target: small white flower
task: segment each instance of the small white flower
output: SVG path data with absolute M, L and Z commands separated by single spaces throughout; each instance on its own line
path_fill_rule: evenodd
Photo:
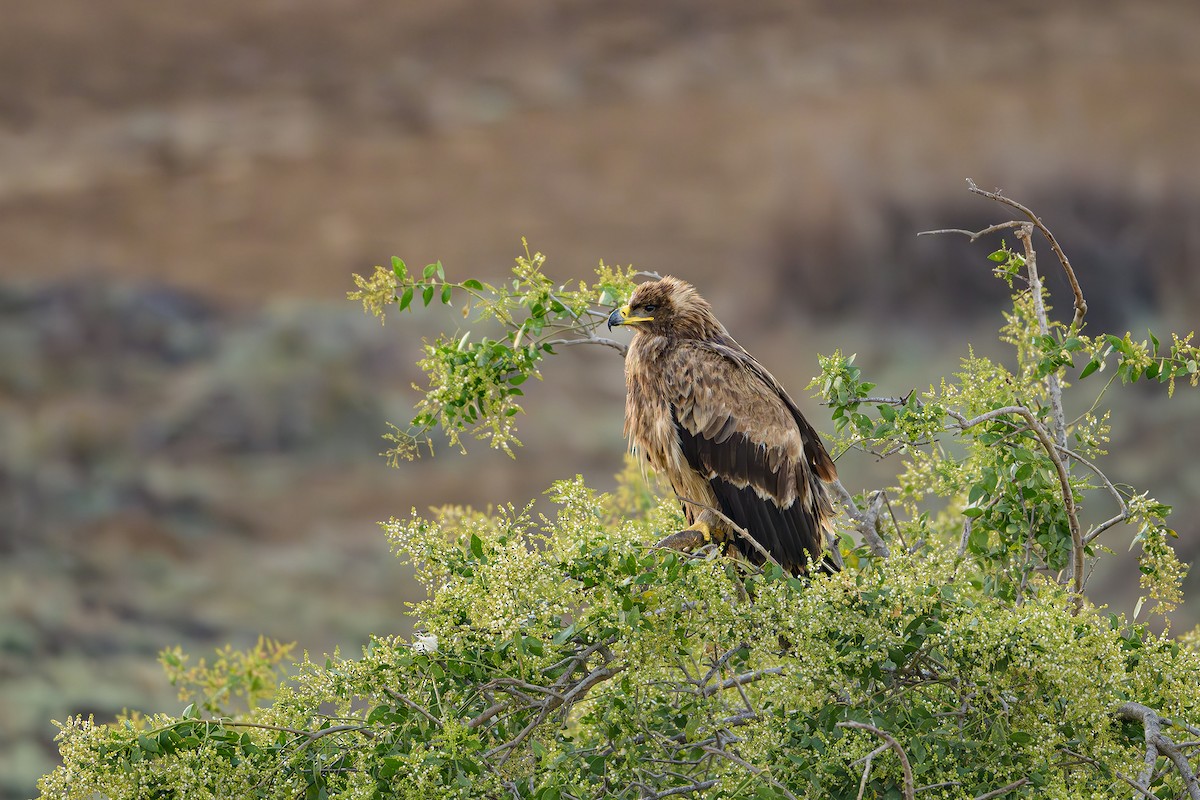
M 430 653 L 437 652 L 438 648 L 438 637 L 434 634 L 417 634 L 412 644 L 413 650 L 419 653 Z

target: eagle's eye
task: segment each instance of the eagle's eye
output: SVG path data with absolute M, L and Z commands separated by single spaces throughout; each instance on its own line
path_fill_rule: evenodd
M 656 310 L 657 306 L 653 304 L 646 304 L 642 306 L 644 311 L 651 313 Z

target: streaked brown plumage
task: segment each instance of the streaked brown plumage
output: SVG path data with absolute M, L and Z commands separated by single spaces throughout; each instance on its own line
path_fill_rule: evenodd
M 823 482 L 836 479 L 836 469 L 818 436 L 776 379 L 732 338 L 713 313 L 710 305 L 686 282 L 670 277 L 639 285 L 626 306 L 611 315 L 608 326 L 627 325 L 635 330 L 625 363 L 627 393 L 624 435 L 655 471 L 669 479 L 691 527 L 731 534 L 718 516 L 704 510 L 715 508 L 747 531 L 782 567 L 796 574 L 805 571 L 809 557 L 820 564 L 826 532 L 830 531 L 834 511 Z M 730 534 L 729 541 L 754 564 L 764 559 L 754 546 Z

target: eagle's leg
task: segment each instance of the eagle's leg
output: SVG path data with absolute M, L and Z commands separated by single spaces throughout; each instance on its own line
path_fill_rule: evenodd
M 729 533 L 727 524 L 718 515 L 705 508 L 688 528 L 670 535 L 659 541 L 657 546 L 687 552 L 697 549 L 709 543 L 721 543 L 727 539 Z

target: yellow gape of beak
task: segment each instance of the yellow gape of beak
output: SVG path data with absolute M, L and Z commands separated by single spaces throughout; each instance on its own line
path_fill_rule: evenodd
M 653 321 L 653 317 L 649 316 L 631 316 L 632 311 L 630 305 L 626 304 L 619 309 L 613 312 L 608 321 L 608 326 L 610 329 L 615 326 L 626 325 L 632 325 L 643 322 Z

